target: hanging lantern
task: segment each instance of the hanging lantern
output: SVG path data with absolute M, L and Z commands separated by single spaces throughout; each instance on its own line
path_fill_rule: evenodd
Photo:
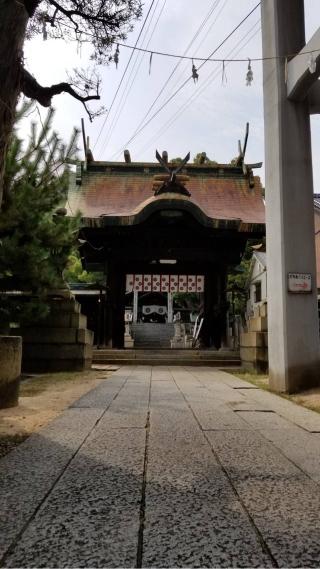
M 249 58 L 248 68 L 246 76 L 246 86 L 251 86 L 251 84 L 253 80 L 253 72 L 251 66 L 251 61 Z
M 315 57 L 313 52 L 312 52 L 308 61 L 308 67 L 311 74 L 313 74 L 316 72 L 317 66 Z
M 114 57 L 113 58 L 116 65 L 116 69 L 117 69 L 119 61 L 119 44 L 117 44 L 116 50 L 114 54 Z
M 192 77 L 194 81 L 195 84 L 197 82 L 199 77 L 196 66 L 195 67 L 194 63 L 192 59 Z

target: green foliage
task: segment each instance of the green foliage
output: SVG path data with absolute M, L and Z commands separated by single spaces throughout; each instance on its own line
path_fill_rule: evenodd
M 170 160 L 170 163 L 177 164 L 181 164 L 183 160 L 181 157 L 176 157 L 178 158 L 174 158 Z
M 228 275 L 227 290 L 232 293 L 234 309 L 235 314 L 244 315 L 247 301 L 247 290 L 246 286 L 248 281 L 252 256 L 253 252 L 252 246 L 262 241 L 255 240 L 251 240 L 247 242 L 245 250 L 240 264 Z
M 64 145 L 52 128 L 52 120 L 54 111 L 50 109 L 39 133 L 35 122 L 31 127 L 31 132 L 28 146 L 24 148 L 23 142 L 14 130 L 11 139 L 11 143 L 6 157 L 5 180 L 7 198 L 0 216 L 0 325 L 11 321 L 20 323 L 44 317 L 49 309 L 45 299 L 48 290 L 63 285 L 62 274 L 74 245 L 79 227 L 79 217 L 71 218 L 64 216 L 68 182 L 68 161 L 75 156 L 77 135 L 75 130 L 68 146 Z M 26 293 L 29 302 L 23 302 L 20 296 L 5 295 L 9 291 L 21 291 Z M 29 102 L 18 112 L 16 127 L 21 117 L 31 108 Z
M 193 160 L 194 165 L 195 164 L 199 164 L 201 163 L 208 165 L 217 166 L 219 163 L 213 160 L 210 160 L 208 156 L 205 156 L 204 161 L 202 162 L 203 156 L 206 153 L 199 152 L 201 153 L 197 153 Z M 181 164 L 183 160 L 181 157 L 177 157 L 170 160 L 170 163 L 179 164 Z
M 70 284 L 81 283 L 95 284 L 99 285 L 101 284 L 105 284 L 105 278 L 103 273 L 99 272 L 89 272 L 83 269 L 80 256 L 78 251 L 74 250 L 70 256 L 69 255 L 68 263 L 64 271 L 63 276 L 66 282 Z
M 174 293 L 173 295 L 173 299 L 175 303 L 178 307 L 187 309 L 192 310 L 198 310 L 199 308 L 199 294 L 195 293 L 183 293 L 179 292 L 181 293 Z
M 218 164 L 219 163 L 213 160 L 210 160 L 210 158 L 204 153 L 200 152 L 202 153 L 197 153 L 193 160 L 193 163 L 196 164 L 200 164 L 202 163 L 208 165 L 217 166 Z M 204 154 L 205 154 L 204 160 L 203 157 Z

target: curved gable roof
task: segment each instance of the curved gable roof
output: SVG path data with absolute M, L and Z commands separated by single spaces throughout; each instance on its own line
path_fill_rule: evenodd
M 93 163 L 86 171 L 82 173 L 81 186 L 72 185 L 69 192 L 69 206 L 70 212 L 81 211 L 83 218 L 94 221 L 103 218 L 106 225 L 108 217 L 113 225 L 123 219 L 121 223 L 136 223 L 156 208 L 156 204 L 164 204 L 165 200 L 170 201 L 172 207 L 194 210 L 195 217 L 200 211 L 207 224 L 215 220 L 233 221 L 242 224 L 265 224 L 265 210 L 262 195 L 262 189 L 259 176 L 254 178 L 254 187 L 250 188 L 248 178 L 244 176 L 239 168 L 222 165 L 218 167 L 205 168 L 189 166 L 185 169 L 190 179 L 185 185 L 191 194 L 189 198 L 178 194 L 170 193 L 154 197 L 153 178 L 154 174 L 163 173 L 157 164 L 123 164 Z

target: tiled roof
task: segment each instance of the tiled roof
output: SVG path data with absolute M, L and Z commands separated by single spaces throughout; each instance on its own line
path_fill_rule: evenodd
M 149 164 L 147 169 L 130 164 L 130 169 L 121 168 L 119 163 L 118 168 L 97 167 L 95 162 L 93 167 L 82 173 L 81 185 L 71 187 L 69 194 L 69 204 L 71 212 L 80 210 L 83 218 L 97 219 L 102 216 L 113 217 L 128 217 L 133 216 L 152 203 L 161 200 L 162 196 L 154 197 L 153 182 L 153 174 L 163 173 L 159 166 Z M 215 220 L 239 220 L 244 224 L 265 224 L 265 210 L 261 192 L 262 188 L 259 176 L 254 178 L 255 183 L 253 188 L 249 188 L 249 181 L 238 168 L 224 167 L 210 169 L 198 167 L 188 167 L 185 173 L 190 176 L 190 180 L 185 185 L 191 194 L 190 198 L 174 194 L 167 194 L 163 196 L 172 199 L 177 198 L 181 205 L 181 199 L 188 204 L 189 210 L 193 205 L 201 210 L 207 218 Z

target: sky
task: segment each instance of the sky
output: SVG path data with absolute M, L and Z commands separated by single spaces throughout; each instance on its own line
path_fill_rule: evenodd
M 264 161 L 264 145 L 262 67 L 260 62 L 252 62 L 253 80 L 251 86 L 246 86 L 247 61 L 226 63 L 224 77 L 222 63 L 207 62 L 198 72 L 199 78 L 197 84 L 191 80 L 174 96 L 175 91 L 191 76 L 192 61 L 183 61 L 154 54 L 150 65 L 150 55 L 135 53 L 116 97 L 114 97 L 132 50 L 120 47 L 119 64 L 117 70 L 114 63 L 99 69 L 102 77 L 101 103 L 110 111 L 90 123 L 82 104 L 65 93 L 52 99 L 55 110 L 54 127 L 62 138 L 69 140 L 74 125 L 79 128 L 83 116 L 95 160 L 123 160 L 123 150 L 128 147 L 133 161 L 155 161 L 155 151 L 167 150 L 170 158 L 184 156 L 190 151 L 192 157 L 205 150 L 208 157 L 221 163 L 228 162 L 238 154 L 238 140 L 244 138 L 246 122 L 251 123 L 246 159 L 250 163 Z M 151 50 L 182 55 L 190 45 L 186 55 L 207 58 L 257 4 L 256 0 L 155 0 L 138 45 Z M 68 72 L 77 67 L 86 68 L 90 62 L 90 49 L 86 46 L 80 49 L 77 44 L 54 40 L 45 41 L 39 37 L 25 43 L 25 65 L 41 84 L 48 85 L 66 80 Z M 261 57 L 261 38 L 260 7 L 251 15 L 216 53 L 214 57 L 251 59 Z M 320 116 L 311 118 L 313 151 L 314 191 L 320 193 Z M 320 25 L 320 0 L 305 0 L 307 41 Z M 125 42 L 130 45 L 134 45 L 152 0 L 145 0 L 142 20 L 138 21 Z M 264 180 L 264 169 L 254 171 Z M 160 93 L 159 98 L 147 116 L 150 107 Z M 152 115 L 163 105 L 163 109 L 152 119 Z M 47 110 L 38 107 L 43 118 Z M 26 137 L 28 132 L 26 123 L 22 129 Z M 140 124 L 144 128 L 134 136 Z M 37 120 L 37 112 L 30 119 Z M 194 62 L 199 69 L 200 63 Z M 151 117 L 149 124 L 144 126 Z

